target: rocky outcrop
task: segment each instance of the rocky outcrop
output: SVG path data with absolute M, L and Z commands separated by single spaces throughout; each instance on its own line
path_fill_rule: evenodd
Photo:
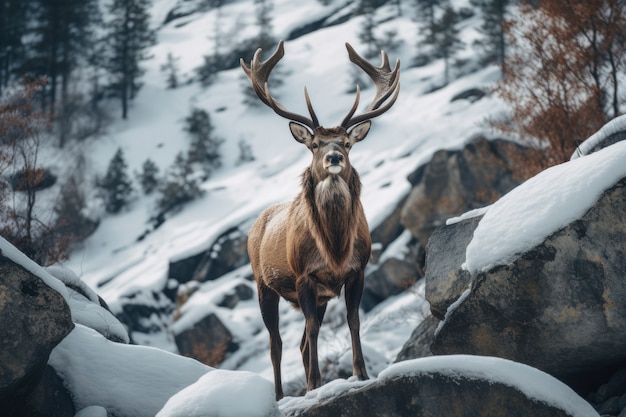
M 45 372 L 45 367 L 52 349 L 74 328 L 69 307 L 62 295 L 50 287 L 41 279 L 6 257 L 0 255 L 0 334 L 0 408 L 0 415 L 19 415 L 28 404 L 30 394 L 40 383 Z
M 399 362 L 417 358 L 432 356 L 432 353 L 430 349 L 437 327 L 441 321 L 432 315 L 429 315 L 417 326 L 403 346 L 397 356 L 394 362 Z
M 420 167 L 408 177 L 413 187 L 402 209 L 401 222 L 425 248 L 432 232 L 438 227 L 444 224 L 447 219 L 476 208 L 490 204 L 519 184 L 533 173 L 527 171 L 525 161 L 533 158 L 535 151 L 505 140 L 488 140 L 482 136 L 467 144 L 462 150 L 442 150 L 435 153 L 429 163 Z
M 170 263 L 168 276 L 180 283 L 184 283 L 194 280 L 199 282 L 203 282 L 209 280 L 213 280 L 250 262 L 247 253 L 247 234 L 238 228 L 233 228 L 220 235 L 212 245 L 205 251 L 195 255 Z
M 376 381 L 346 390 L 338 395 L 320 399 L 305 409 L 291 409 L 288 403 L 281 407 L 287 417 L 350 417 L 373 416 L 385 417 L 420 416 L 454 417 L 461 416 L 553 417 L 562 416 L 598 416 L 590 405 L 572 391 L 549 376 L 535 369 L 494 358 L 477 358 L 441 357 L 415 361 L 396 365 L 397 372 L 390 368 L 383 372 Z M 547 392 L 537 392 L 531 384 L 536 384 L 546 388 Z M 456 367 L 458 358 L 470 366 Z M 528 384 L 523 383 L 524 378 L 528 378 Z
M 409 232 L 405 231 L 394 242 L 387 246 L 387 250 L 376 260 L 376 264 L 370 264 L 365 273 L 365 286 L 361 306 L 365 311 L 369 311 L 378 304 L 391 296 L 399 294 L 413 285 L 423 274 L 419 261 L 423 256 L 424 251 L 420 244 L 414 240 Z
M 472 239 L 473 233 L 479 222 L 481 217 L 475 217 L 458 222 L 452 227 L 442 227 L 435 230 L 429 241 L 429 249 L 426 255 L 426 268 L 428 277 L 425 287 L 425 295 L 430 305 L 431 311 L 438 319 L 443 320 L 447 309 L 469 287 L 472 278 L 469 272 L 460 268 L 466 257 L 465 249 Z
M 176 344 L 179 350 L 180 354 L 193 358 L 207 365 L 212 366 L 218 365 L 223 361 L 227 354 L 237 350 L 238 346 L 233 340 L 232 334 L 215 314 L 211 313 L 196 323 L 192 327 L 178 331 L 175 328 L 174 335 Z
M 448 312 L 445 322 L 436 336 L 431 348 L 435 354 L 462 353 L 503 357 L 531 365 L 567 381 L 575 386 L 590 379 L 590 375 L 620 365 L 626 361 L 626 305 L 620 301 L 626 297 L 624 244 L 626 240 L 626 179 L 622 179 L 604 193 L 596 203 L 584 216 L 546 238 L 544 242 L 521 255 L 510 264 L 496 267 L 472 277 L 471 290 L 465 299 Z M 461 286 L 447 295 L 452 300 L 462 290 Z

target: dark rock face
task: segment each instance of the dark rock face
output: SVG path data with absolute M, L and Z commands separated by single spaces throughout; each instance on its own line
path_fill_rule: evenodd
M 287 415 L 290 417 L 359 417 L 366 416 L 389 417 L 421 416 L 444 417 L 460 417 L 464 416 L 487 417 L 499 416 L 516 417 L 555 417 L 572 415 L 562 409 L 528 397 L 517 389 L 499 382 L 460 375 L 451 376 L 441 372 L 434 371 L 415 375 L 401 375 L 374 382 L 362 388 L 349 391 L 322 402 L 306 410 Z
M 396 357 L 395 362 L 405 361 L 406 360 L 432 356 L 430 346 L 434 338 L 434 335 L 440 320 L 432 315 L 428 315 L 415 329 L 409 338 L 405 343 Z
M 465 261 L 467 245 L 471 242 L 473 235 L 481 217 L 467 219 L 453 225 L 441 227 L 434 231 L 429 241 L 429 249 L 426 255 L 426 277 L 425 296 L 429 303 L 433 315 L 443 321 L 447 309 L 470 285 L 472 278 L 468 271 L 461 270 L 461 266 Z
M 51 366 L 46 365 L 40 379 L 31 392 L 21 398 L 12 398 L 12 404 L 18 407 L 13 409 L 13 416 L 36 417 L 73 417 L 76 411 L 72 400 L 70 394 L 65 387 L 62 380 Z
M 401 214 L 401 222 L 420 242 L 425 247 L 432 232 L 449 218 L 479 207 L 485 206 L 493 202 L 519 184 L 532 173 L 524 173 L 524 158 L 532 158 L 533 151 L 508 141 L 500 140 L 489 141 L 480 136 L 460 151 L 441 150 L 435 153 L 431 161 L 414 172 L 409 179 L 414 186 L 408 197 Z
M 12 415 L 17 404 L 14 400 L 26 396 L 39 383 L 51 351 L 74 327 L 68 305 L 60 294 L 48 286 L 39 278 L 7 258 L 0 256 L 0 335 L 0 415 Z
M 406 253 L 400 258 L 394 257 L 390 257 L 381 261 L 380 265 L 373 266 L 366 271 L 365 286 L 361 306 L 366 312 L 370 310 L 378 304 L 391 296 L 401 293 L 411 286 L 423 276 L 418 260 L 423 249 L 418 242 L 415 246 L 408 243 L 406 249 Z
M 626 234 L 626 179 L 623 179 L 603 194 L 596 204 L 580 219 L 560 230 L 507 266 L 499 266 L 473 277 L 471 293 L 448 317 L 436 336 L 431 348 L 435 354 L 463 353 L 501 357 L 528 364 L 574 384 L 599 370 L 617 366 L 626 362 L 626 279 L 626 258 L 625 254 Z
M 199 282 L 203 282 L 209 280 L 213 280 L 246 264 L 249 262 L 247 251 L 247 235 L 238 228 L 234 228 L 225 232 L 213 243 L 209 249 L 204 252 L 170 263 L 168 276 L 182 284 L 194 280 Z M 176 294 L 171 294 L 172 301 Z
M 198 322 L 191 328 L 175 334 L 175 341 L 180 353 L 185 356 L 191 357 L 209 366 L 217 366 L 223 361 L 227 353 L 234 352 L 239 347 L 233 340 L 233 336 L 216 315 L 211 313 L 207 316 Z

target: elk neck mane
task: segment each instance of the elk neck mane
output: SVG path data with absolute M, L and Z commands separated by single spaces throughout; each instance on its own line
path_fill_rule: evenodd
M 311 232 L 320 253 L 328 265 L 338 273 L 344 270 L 352 256 L 360 205 L 360 196 L 361 184 L 359 176 L 355 170 L 351 169 L 346 179 L 336 176 L 329 176 L 322 181 L 315 181 L 311 168 L 307 168 L 302 177 L 302 190 Z

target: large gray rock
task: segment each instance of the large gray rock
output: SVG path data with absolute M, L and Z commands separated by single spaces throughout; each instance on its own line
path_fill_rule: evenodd
M 491 417 L 496 416 L 519 417 L 558 417 L 562 416 L 599 417 L 592 407 L 570 389 L 549 376 L 535 369 L 494 358 L 468 357 L 451 358 L 445 357 L 420 360 L 409 363 L 406 371 L 381 374 L 378 379 L 357 388 L 352 388 L 337 395 L 319 399 L 311 408 L 289 407 L 289 403 L 283 405 L 282 410 L 287 417 L 359 417 L 366 416 L 389 417 L 419 416 L 428 417 Z M 544 392 L 534 389 L 537 384 L 544 387 Z M 396 364 L 402 370 L 407 363 Z
M 529 177 L 537 173 L 528 169 L 528 160 L 532 160 L 537 151 L 503 140 L 488 140 L 482 136 L 467 144 L 462 150 L 442 150 L 435 153 L 429 163 L 422 166 L 409 176 L 409 181 L 414 185 L 401 211 L 401 222 L 421 243 L 425 247 L 432 232 L 449 218 L 476 208 L 482 207 L 493 202 Z
M 193 358 L 209 366 L 217 366 L 224 360 L 227 354 L 237 350 L 238 346 L 234 341 L 231 333 L 214 313 L 212 312 L 189 328 L 179 330 L 174 327 L 174 338 L 180 354 Z
M 467 245 L 471 242 L 473 235 L 481 217 L 473 217 L 448 226 L 443 226 L 435 230 L 429 240 L 429 245 L 426 255 L 426 274 L 425 297 L 429 303 L 432 314 L 439 319 L 443 320 L 448 307 L 469 287 L 472 279 L 471 274 L 467 271 L 462 269 L 461 265 L 465 262 Z
M 441 321 L 432 315 L 429 315 L 417 326 L 403 346 L 397 356 L 394 362 L 398 362 L 425 357 L 432 356 L 432 353 L 430 349 L 437 327 L 440 322 Z
M 531 365 L 567 381 L 588 378 L 589 373 L 623 364 L 626 360 L 626 286 L 626 221 L 626 177 L 606 191 L 591 209 L 579 219 L 546 238 L 544 242 L 520 256 L 510 264 L 479 273 L 473 279 L 471 292 L 447 317 L 431 347 L 434 354 L 463 353 L 503 357 Z
M 39 382 L 52 349 L 74 328 L 69 307 L 62 295 L 44 283 L 41 279 L 4 256 L 0 257 L 0 415 L 12 415 L 12 409 L 20 403 L 15 399 L 27 396 Z

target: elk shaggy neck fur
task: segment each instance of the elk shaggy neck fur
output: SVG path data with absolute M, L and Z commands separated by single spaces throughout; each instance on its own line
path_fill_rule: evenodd
M 338 175 L 329 175 L 322 180 L 315 181 L 312 171 L 309 167 L 303 174 L 302 179 L 303 200 L 306 205 L 310 230 L 320 254 L 328 266 L 336 275 L 340 275 L 346 271 L 349 261 L 353 255 L 353 248 L 356 232 L 355 223 L 358 217 L 358 210 L 361 204 L 360 199 L 361 183 L 356 171 L 350 169 L 346 179 Z

